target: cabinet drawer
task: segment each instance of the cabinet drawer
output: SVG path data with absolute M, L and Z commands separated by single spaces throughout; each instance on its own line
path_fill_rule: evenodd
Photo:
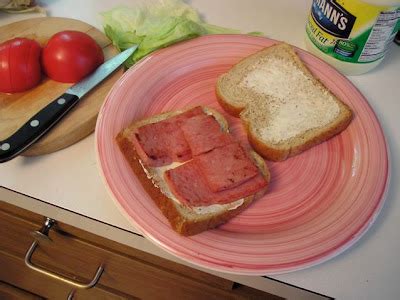
M 14 299 L 44 299 L 40 297 L 52 299 L 67 299 L 68 294 L 74 289 L 69 285 L 50 278 L 26 267 L 23 260 L 0 251 L 0 279 L 3 281 L 20 288 L 41 296 L 42 297 L 21 295 Z M 99 299 L 120 300 L 134 297 L 115 291 L 109 290 L 97 286 L 87 290 L 83 289 L 77 290 L 74 295 L 74 299 L 83 299 L 94 300 Z M 0 299 L 9 299 L 8 297 Z
M 103 264 L 105 269 L 98 284 L 100 288 L 108 289 L 136 297 L 148 299 L 186 298 L 195 299 L 238 299 L 251 297 L 253 299 L 279 299 L 267 293 L 235 284 L 231 281 L 184 266 L 163 259 L 98 237 L 64 224 L 59 224 L 48 233 L 53 242 L 41 243 L 34 253 L 32 259 L 33 263 L 48 270 L 80 281 L 89 282 L 94 275 L 99 265 Z M 27 214 L 19 209 L 15 214 L 13 208 L 3 202 L 0 206 L 0 251 L 21 261 L 32 242 L 31 232 L 39 229 L 44 218 L 40 216 Z

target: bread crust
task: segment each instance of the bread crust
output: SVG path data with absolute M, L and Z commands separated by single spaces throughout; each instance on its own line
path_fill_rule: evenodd
M 231 115 L 235 117 L 240 117 L 240 113 L 243 111 L 244 107 L 236 106 L 235 106 L 226 99 L 222 91 L 221 86 L 219 83 L 223 78 L 223 74 L 222 76 L 218 78 L 216 86 L 216 96 L 218 102 L 223 109 Z
M 241 120 L 245 128 L 249 142 L 258 153 L 267 159 L 273 161 L 282 161 L 305 151 L 316 145 L 321 143 L 329 139 L 343 131 L 351 122 L 353 114 L 349 106 L 344 103 L 337 97 L 326 87 L 321 83 L 319 79 L 315 78 L 298 56 L 296 54 L 294 49 L 289 45 L 285 43 L 281 43 L 261 50 L 250 56 L 243 59 L 237 64 L 233 68 L 239 64 L 252 57 L 266 51 L 275 51 L 276 46 L 284 48 L 299 68 L 310 77 L 314 84 L 327 90 L 336 100 L 340 108 L 339 117 L 322 130 L 315 130 L 318 132 L 312 135 L 302 134 L 300 136 L 304 135 L 301 143 L 296 143 L 292 145 L 286 141 L 280 144 L 268 144 L 260 140 L 252 130 L 250 122 L 243 118 Z M 235 106 L 224 93 L 221 82 L 228 73 L 224 73 L 217 79 L 216 92 L 217 99 L 222 108 L 230 114 L 236 117 L 241 117 L 241 113 L 246 110 L 246 106 Z M 293 140 L 299 137 L 294 137 Z
M 134 145 L 129 138 L 132 132 L 133 128 L 137 127 L 136 123 L 121 132 L 116 136 L 116 141 L 121 151 L 135 174 L 148 194 L 152 198 L 154 202 L 168 220 L 174 230 L 178 233 L 185 236 L 193 235 L 218 226 L 226 222 L 230 219 L 239 214 L 249 206 L 253 200 L 265 194 L 268 186 L 255 194 L 245 198 L 243 204 L 236 208 L 231 210 L 226 210 L 217 214 L 206 214 L 202 217 L 191 219 L 185 217 L 179 209 L 179 205 L 162 193 L 160 189 L 154 185 L 151 179 L 149 179 L 140 162 L 140 158 L 135 149 Z M 268 182 L 270 178 L 269 172 L 264 162 L 257 161 L 253 159 Z M 222 116 L 218 114 L 218 119 Z M 144 119 L 139 122 L 143 123 Z

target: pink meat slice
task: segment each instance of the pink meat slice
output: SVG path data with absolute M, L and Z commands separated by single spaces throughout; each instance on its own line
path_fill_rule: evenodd
M 216 148 L 209 152 L 195 157 L 196 162 L 208 185 L 212 191 L 217 192 L 235 187 L 252 178 L 259 174 L 259 170 L 258 169 L 248 156 L 240 144 L 236 142 L 231 144 Z
M 175 161 L 182 162 L 188 160 L 192 157 L 190 148 L 185 138 L 181 129 L 181 125 L 187 120 L 193 117 L 204 113 L 201 107 L 196 107 L 181 114 L 156 123 L 147 124 L 139 128 L 138 129 L 134 136 L 143 151 L 138 151 L 147 156 L 141 158 L 150 166 L 157 167 L 169 164 Z
M 267 186 L 267 183 L 265 179 L 260 173 L 251 179 L 233 188 L 217 192 L 212 191 L 206 181 L 195 160 L 192 160 L 174 169 L 168 170 L 165 174 L 165 179 L 174 195 L 184 204 L 190 207 L 203 206 L 208 206 L 214 204 L 223 204 L 230 203 L 234 201 L 254 194 L 261 189 Z
M 207 152 L 215 148 L 234 142 L 234 141 L 230 134 L 221 130 L 220 124 L 216 121 L 214 117 L 205 114 L 201 115 L 194 116 L 184 121 L 181 126 L 184 136 L 191 150 L 193 156 L 199 155 L 199 154 Z
M 184 161 L 191 158 L 191 154 L 190 149 L 179 127 L 176 123 L 162 121 L 157 123 L 145 125 L 139 128 L 136 137 L 142 148 L 153 166 L 160 166 L 171 163 L 174 161 Z

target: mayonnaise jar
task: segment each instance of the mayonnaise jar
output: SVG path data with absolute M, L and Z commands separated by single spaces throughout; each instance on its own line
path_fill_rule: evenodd
M 326 61 L 341 72 L 347 75 L 356 75 L 365 73 L 377 66 L 383 59 L 390 43 L 400 28 L 400 1 L 390 0 L 313 0 L 310 14 L 306 26 L 306 33 L 305 40 L 307 49 L 312 53 Z

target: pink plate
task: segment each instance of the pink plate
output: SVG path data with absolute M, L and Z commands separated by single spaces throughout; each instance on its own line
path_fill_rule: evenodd
M 267 162 L 272 176 L 269 192 L 242 213 L 223 226 L 192 237 L 182 237 L 174 232 L 167 221 L 144 190 L 118 149 L 114 139 L 118 132 L 137 119 L 167 111 L 200 104 L 214 107 L 226 116 L 236 137 L 246 141 L 240 120 L 228 115 L 218 105 L 214 91 L 217 77 L 243 58 L 277 42 L 270 39 L 240 35 L 219 35 L 198 38 L 166 48 L 151 55 L 129 70 L 114 86 L 107 97 L 99 115 L 96 128 L 96 144 L 99 165 L 106 184 L 114 200 L 134 226 L 153 242 L 174 255 L 198 265 L 220 271 L 239 274 L 260 275 L 283 273 L 308 267 L 327 260 L 337 255 L 354 244 L 375 220 L 383 204 L 389 175 L 387 150 L 384 136 L 377 118 L 365 99 L 347 79 L 325 63 L 302 50 L 297 50 L 302 59 L 313 73 L 340 98 L 353 109 L 355 116 L 349 127 L 339 135 L 328 141 L 284 162 L 277 163 Z

